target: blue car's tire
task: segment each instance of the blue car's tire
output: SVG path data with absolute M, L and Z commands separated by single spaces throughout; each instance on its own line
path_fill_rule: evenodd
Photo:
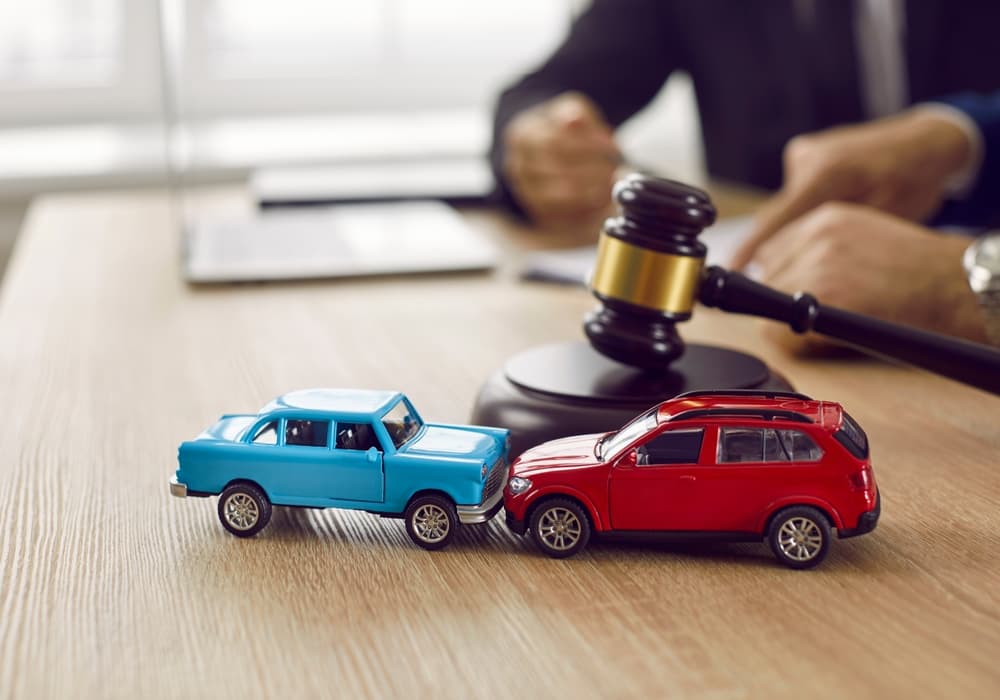
M 239 537 L 252 537 L 265 527 L 271 518 L 272 506 L 266 494 L 257 486 L 247 483 L 237 483 L 226 488 L 219 497 L 218 506 L 218 514 L 223 527 L 232 534 Z
M 427 550 L 437 550 L 446 547 L 454 537 L 459 527 L 459 521 L 454 503 L 445 496 L 432 494 L 413 499 L 404 514 L 407 532 L 415 544 Z

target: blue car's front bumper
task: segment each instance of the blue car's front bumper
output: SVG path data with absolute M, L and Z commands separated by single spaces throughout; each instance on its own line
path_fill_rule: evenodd
M 494 493 L 493 496 L 483 503 L 475 506 L 458 506 L 456 508 L 459 520 L 462 524 L 473 524 L 486 522 L 493 518 L 502 507 L 503 503 L 503 494 L 502 489 Z

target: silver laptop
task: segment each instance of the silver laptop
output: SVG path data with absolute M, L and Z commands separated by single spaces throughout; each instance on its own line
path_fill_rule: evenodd
M 186 227 L 184 269 L 186 280 L 199 283 L 353 277 L 371 275 L 490 269 L 496 265 L 497 250 L 483 233 L 468 225 L 457 212 L 445 204 L 434 201 L 372 203 L 298 209 L 276 209 L 234 220 L 201 220 Z
M 390 159 L 381 161 L 260 168 L 253 173 L 250 180 L 251 194 L 261 207 L 274 207 L 326 203 L 429 199 L 442 200 L 456 204 L 481 204 L 486 202 L 494 188 L 494 179 L 486 157 L 472 155 L 419 159 Z

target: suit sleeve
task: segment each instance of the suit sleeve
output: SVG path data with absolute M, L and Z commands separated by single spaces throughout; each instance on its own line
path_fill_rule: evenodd
M 977 179 L 970 192 L 962 199 L 947 202 L 937 218 L 940 223 L 992 227 L 1000 225 L 1000 91 L 988 94 L 964 93 L 934 100 L 963 112 L 976 124 L 982 138 L 982 159 Z
M 501 135 L 508 122 L 520 112 L 566 91 L 579 91 L 595 102 L 611 125 L 616 127 L 649 103 L 675 68 L 681 67 L 678 44 L 670 37 L 667 4 L 661 0 L 594 0 L 589 9 L 573 23 L 568 36 L 556 51 L 541 67 L 525 76 L 501 93 L 496 106 L 490 160 L 497 182 L 499 200 L 517 209 L 502 176 L 503 146 Z

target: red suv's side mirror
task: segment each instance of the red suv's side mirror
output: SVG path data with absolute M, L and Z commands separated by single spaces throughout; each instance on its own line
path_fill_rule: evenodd
M 637 452 L 635 449 L 631 449 L 624 454 L 618 461 L 618 467 L 635 467 L 637 464 Z

